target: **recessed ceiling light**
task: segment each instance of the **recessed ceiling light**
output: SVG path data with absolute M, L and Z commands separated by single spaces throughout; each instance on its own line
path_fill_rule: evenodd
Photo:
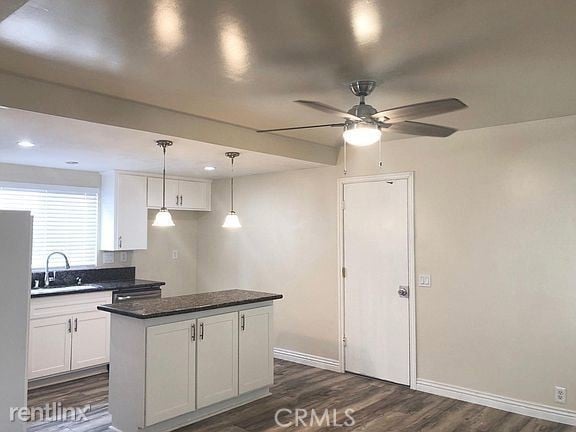
M 26 140 L 21 140 L 23 141 L 19 141 L 18 144 L 20 147 L 29 148 L 33 147 L 36 145 L 31 142 Z
M 71 165 L 76 165 L 80 163 L 78 161 L 74 161 L 70 160 L 72 161 L 67 161 L 64 163 Z
M 204 169 L 206 171 L 212 171 L 216 170 L 216 168 L 212 166 L 205 166 Z

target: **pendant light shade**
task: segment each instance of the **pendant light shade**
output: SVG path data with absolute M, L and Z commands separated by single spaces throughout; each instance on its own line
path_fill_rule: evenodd
M 222 227 L 227 228 L 241 228 L 242 226 L 239 219 L 238 215 L 233 211 L 231 211 L 226 217 Z
M 166 208 L 161 208 L 158 212 L 155 217 L 155 219 L 152 225 L 156 227 L 171 227 L 175 226 L 170 213 Z
M 166 180 L 166 148 L 172 145 L 174 142 L 167 140 L 156 140 L 157 145 L 163 149 L 163 172 L 162 207 L 156 215 L 155 219 L 152 225 L 156 227 L 171 227 L 175 226 L 170 213 L 167 209 L 165 205 L 165 194 L 166 190 L 165 186 Z
M 238 216 L 234 210 L 234 178 L 233 174 L 234 162 L 234 158 L 238 157 L 241 154 L 237 152 L 225 152 L 226 157 L 230 158 L 231 162 L 231 176 L 230 180 L 231 204 L 231 208 L 229 213 L 226 217 L 222 227 L 232 229 L 241 228 L 241 224 Z

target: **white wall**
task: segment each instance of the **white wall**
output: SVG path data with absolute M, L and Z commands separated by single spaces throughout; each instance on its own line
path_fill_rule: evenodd
M 167 283 L 163 288 L 163 296 L 172 296 L 190 294 L 196 292 L 197 269 L 197 224 L 198 212 L 186 211 L 170 211 L 176 227 L 165 228 L 152 226 L 157 210 L 148 210 L 148 249 L 135 251 L 132 254 L 132 265 L 136 266 L 136 274 L 137 278 L 163 281 Z M 173 251 L 177 251 L 178 258 L 174 259 L 172 255 Z
M 532 402 L 554 405 L 553 386 L 567 386 L 569 395 L 576 392 L 574 361 L 576 355 L 576 211 L 576 116 L 460 132 L 448 139 L 414 138 L 384 144 L 384 168 L 377 168 L 377 146 L 349 151 L 349 176 L 389 172 L 415 171 L 416 272 L 432 274 L 432 288 L 417 289 L 417 316 L 418 377 Z M 341 166 L 239 178 L 236 182 L 236 207 L 244 227 L 235 233 L 219 228 L 228 204 L 226 182 L 213 183 L 214 212 L 200 216 L 198 230 L 199 241 L 198 290 L 203 291 L 237 287 L 284 293 L 276 315 L 276 346 L 325 357 L 338 358 L 336 226 L 337 206 L 336 179 L 342 175 Z M 556 406 L 576 410 L 576 398 L 569 396 L 567 404 Z
M 0 305 L 0 428 L 1 432 L 24 431 L 26 426 L 21 422 L 10 422 L 10 408 L 27 407 L 27 383 L 26 376 L 29 306 L 29 289 L 31 281 L 31 217 L 29 212 L 0 211 L 0 294 L 2 298 Z

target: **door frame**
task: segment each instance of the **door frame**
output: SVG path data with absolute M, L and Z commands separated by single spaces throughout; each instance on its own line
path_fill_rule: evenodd
M 344 264 L 344 221 L 343 217 L 344 207 L 344 186 L 347 184 L 399 180 L 407 180 L 408 220 L 408 246 L 409 308 L 409 375 L 410 388 L 416 389 L 417 369 L 416 364 L 417 360 L 416 351 L 417 347 L 416 340 L 416 304 L 415 249 L 415 226 L 414 203 L 414 172 L 401 172 L 375 175 L 338 178 L 337 182 L 338 204 L 337 212 L 338 242 L 338 304 L 339 314 L 338 318 L 339 334 L 339 358 L 340 372 L 345 373 L 345 359 L 344 336 L 345 331 L 344 278 L 342 272 Z

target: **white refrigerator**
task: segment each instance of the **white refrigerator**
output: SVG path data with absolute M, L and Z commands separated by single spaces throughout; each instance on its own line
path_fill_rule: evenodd
M 32 221 L 32 217 L 28 211 L 8 211 L 0 210 L 0 368 L 0 432 L 23 432 L 27 426 L 19 420 L 11 421 L 10 411 L 14 408 L 27 407 L 27 352 L 31 279 Z

